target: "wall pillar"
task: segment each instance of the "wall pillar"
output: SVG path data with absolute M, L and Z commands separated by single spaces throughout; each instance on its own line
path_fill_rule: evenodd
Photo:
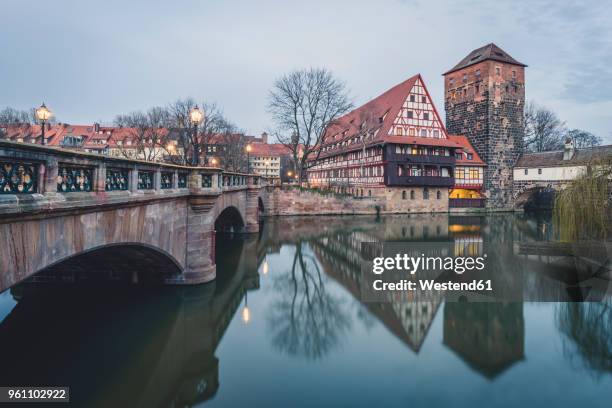
M 258 200 L 261 187 L 260 182 L 256 182 L 257 178 L 250 176 L 248 178 L 246 194 L 245 217 L 245 233 L 254 233 L 259 231 L 259 209 Z

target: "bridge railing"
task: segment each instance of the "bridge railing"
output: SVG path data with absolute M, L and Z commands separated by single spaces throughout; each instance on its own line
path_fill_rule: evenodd
M 103 196 L 133 194 L 139 195 L 162 194 L 189 194 L 194 192 L 213 193 L 259 187 L 268 183 L 264 178 L 253 174 L 226 172 L 218 168 L 185 166 L 151 162 L 73 151 L 60 148 L 12 142 L 0 140 L 0 205 L 4 207 L 8 205 L 23 202 L 21 196 L 30 195 L 33 200 L 60 196 L 85 196 L 103 193 Z

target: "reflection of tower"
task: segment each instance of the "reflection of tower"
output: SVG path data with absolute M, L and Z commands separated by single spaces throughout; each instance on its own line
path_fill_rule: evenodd
M 523 307 L 521 302 L 511 303 L 480 303 L 446 302 L 444 309 L 444 329 L 443 340 L 445 345 L 451 349 L 469 365 L 484 376 L 492 379 L 518 361 L 524 359 L 524 328 Z

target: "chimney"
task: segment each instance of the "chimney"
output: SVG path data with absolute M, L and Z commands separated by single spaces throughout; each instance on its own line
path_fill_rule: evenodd
M 100 128 L 100 124 L 98 123 L 94 123 L 94 132 L 97 133 L 99 132 Z
M 563 160 L 571 160 L 573 157 L 575 153 L 575 149 L 573 141 L 571 138 L 567 138 L 564 145 Z
M 267 144 L 268 142 L 268 134 L 265 132 L 264 131 L 261 135 L 262 143 Z

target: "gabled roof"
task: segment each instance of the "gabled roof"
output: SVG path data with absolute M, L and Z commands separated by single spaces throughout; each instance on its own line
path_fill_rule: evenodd
M 524 67 L 528 66 L 519 62 L 493 43 L 489 43 L 489 44 L 474 50 L 470 53 L 450 70 L 442 74 L 445 75 L 475 64 L 488 60 L 493 60 Z
M 461 147 L 455 142 L 446 138 L 437 138 L 414 136 L 400 136 L 390 135 L 389 131 L 392 127 L 399 113 L 417 81 L 421 83 L 441 124 L 439 117 L 432 99 L 429 94 L 421 76 L 417 74 L 388 90 L 382 94 L 334 121 L 327 129 L 321 147 L 332 145 L 351 139 L 360 134 L 363 125 L 369 132 L 373 132 L 376 136 L 365 141 L 366 145 L 389 143 L 414 144 L 432 146 Z M 340 151 L 349 151 L 362 149 L 363 144 L 357 143 L 320 154 L 321 158 L 336 154 Z

